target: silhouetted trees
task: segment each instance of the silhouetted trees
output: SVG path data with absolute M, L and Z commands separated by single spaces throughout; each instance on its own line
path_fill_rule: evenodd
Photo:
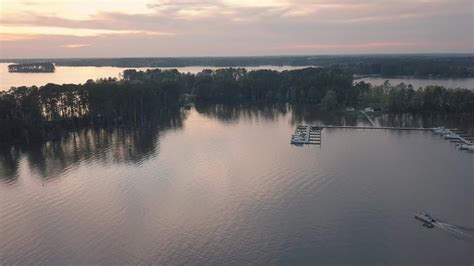
M 380 107 L 388 111 L 401 113 L 404 112 L 435 112 L 458 113 L 474 113 L 474 92 L 466 89 L 447 89 L 441 86 L 428 86 L 424 88 L 419 88 L 415 90 L 411 85 L 407 85 L 403 83 L 393 86 L 387 81 L 383 84 L 379 86 L 373 86 L 362 81 L 357 83 L 353 87 L 355 92 L 359 93 L 359 106 L 365 106 Z
M 279 102 L 310 103 L 319 104 L 329 89 L 335 91 L 338 102 L 343 104 L 350 95 L 353 80 L 351 74 L 336 69 L 310 68 L 280 72 L 271 70 L 262 70 L 248 71 L 243 68 L 230 68 L 214 70 L 206 69 L 195 75 L 173 72 L 176 70 L 150 70 L 144 71 L 126 70 L 123 75 L 125 79 L 131 80 L 163 82 L 165 80 L 172 80 L 178 83 L 184 92 L 196 94 L 196 100 L 220 103 L 251 102 Z
M 179 84 L 167 80 L 159 83 L 150 81 L 132 81 L 109 79 L 94 81 L 90 80 L 83 85 L 67 84 L 60 85 L 54 84 L 48 84 L 40 88 L 34 87 L 25 87 L 13 88 L 9 91 L 0 94 L 0 142 L 11 142 L 15 141 L 30 142 L 56 138 L 63 134 L 65 130 L 74 129 L 85 125 L 98 126 L 126 125 L 141 126 L 151 122 L 167 112 L 177 107 L 181 96 L 181 90 Z
M 474 113 L 474 92 L 464 89 L 447 89 L 436 85 L 416 90 L 410 85 L 400 84 L 393 87 L 388 81 L 379 86 L 373 86 L 364 82 L 353 83 L 352 73 L 335 68 L 309 68 L 280 72 L 269 70 L 248 71 L 243 68 L 227 68 L 215 70 L 204 70 L 197 74 L 181 73 L 176 70 L 162 70 L 158 69 L 145 71 L 125 70 L 121 80 L 112 79 L 90 80 L 81 85 L 69 84 L 48 84 L 39 88 L 35 87 L 19 87 L 0 93 L 0 142 L 20 141 L 29 143 L 35 141 L 58 138 L 69 130 L 75 130 L 84 126 L 146 126 L 168 112 L 173 111 L 183 104 L 185 98 L 194 99 L 199 102 L 224 103 L 249 103 L 254 102 L 277 103 L 307 103 L 329 110 L 344 106 L 363 107 L 369 106 L 378 107 L 394 112 L 431 112 Z
M 259 102 L 282 103 L 282 102 L 315 104 L 327 109 L 332 109 L 343 106 L 364 107 L 369 106 L 378 107 L 395 112 L 445 112 L 460 113 L 473 112 L 474 103 L 472 98 L 474 93 L 466 89 L 448 89 L 437 86 L 429 86 L 424 89 L 414 89 L 411 85 L 401 84 L 393 86 L 387 81 L 379 86 L 374 86 L 368 83 L 362 82 L 353 83 L 352 75 L 345 71 L 335 68 L 308 68 L 281 72 L 270 70 L 262 70 L 248 71 L 242 68 L 227 68 L 214 71 L 207 69 L 195 75 L 180 73 L 175 70 L 150 70 L 144 71 L 128 70 L 124 72 L 124 78 L 130 80 L 163 82 L 169 80 L 178 83 L 182 92 L 195 94 L 197 100 L 202 102 L 223 103 L 238 103 Z
M 470 54 L 399 54 L 393 55 L 387 54 L 385 55 L 327 55 L 305 56 L 270 56 L 248 57 L 203 57 L 159 58 L 99 58 L 51 59 L 56 65 L 63 66 L 105 66 L 128 67 L 173 67 L 196 66 L 237 67 L 269 65 L 280 66 L 284 65 L 295 66 L 315 66 L 341 69 L 357 75 L 405 76 L 428 77 L 455 77 L 459 78 L 466 77 L 474 77 L 474 56 Z M 44 62 L 47 59 L 24 59 L 12 60 L 10 59 L 3 62 L 30 63 Z
M 321 102 L 321 108 L 324 110 L 331 110 L 336 108 L 338 103 L 337 98 L 336 92 L 333 90 L 329 90 L 324 97 Z

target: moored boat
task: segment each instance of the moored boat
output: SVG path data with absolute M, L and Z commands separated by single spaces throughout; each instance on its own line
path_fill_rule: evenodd
M 474 144 L 462 144 L 460 147 L 461 150 L 465 150 L 474 151 Z
M 460 136 L 456 134 L 452 133 L 448 134 L 447 134 L 443 137 L 446 139 L 460 139 Z

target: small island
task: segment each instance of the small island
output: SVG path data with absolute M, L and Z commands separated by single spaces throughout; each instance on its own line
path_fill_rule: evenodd
M 55 67 L 53 63 L 33 63 L 29 64 L 16 64 L 8 65 L 8 71 L 10 72 L 31 73 L 51 73 L 55 71 Z

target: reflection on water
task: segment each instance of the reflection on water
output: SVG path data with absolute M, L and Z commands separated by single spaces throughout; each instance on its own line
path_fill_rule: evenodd
M 443 126 L 451 129 L 455 128 L 463 130 L 466 133 L 470 134 L 474 137 L 474 115 L 470 114 L 433 114 L 427 113 L 425 114 L 386 114 L 380 115 L 375 118 L 375 122 L 382 126 L 405 127 L 421 127 L 430 128 Z
M 183 112 L 169 117 L 159 125 L 155 125 L 145 128 L 113 128 L 107 129 L 101 128 L 80 130 L 59 141 L 49 141 L 43 144 L 28 146 L 13 146 L 0 148 L 0 181 L 7 183 L 12 183 L 16 181 L 21 159 L 28 165 L 32 172 L 46 180 L 56 178 L 69 169 L 82 162 L 91 163 L 99 163 L 104 165 L 115 164 L 140 164 L 144 161 L 154 158 L 159 153 L 159 136 L 171 128 L 181 128 L 187 113 Z M 267 105 L 210 105 L 202 104 L 196 106 L 195 110 L 202 115 L 226 123 L 237 123 L 241 120 L 253 120 L 276 121 L 289 113 L 289 121 L 291 125 L 305 124 L 368 126 L 366 119 L 357 113 L 339 113 L 318 111 L 315 107 L 302 105 L 293 106 L 285 104 Z M 409 114 L 385 114 L 375 116 L 376 123 L 381 126 L 400 127 L 434 127 L 443 126 L 462 129 L 467 133 L 474 135 L 474 117 L 470 116 L 438 114 L 413 115 Z
M 290 106 L 286 104 L 276 104 L 254 105 L 256 104 L 248 105 L 242 105 L 238 104 L 236 105 L 228 104 L 230 105 L 220 104 L 213 105 L 205 104 L 199 104 L 195 106 L 197 112 L 206 116 L 228 123 L 236 123 L 240 119 L 257 120 L 261 119 L 266 120 L 273 121 L 277 120 L 280 116 L 284 115 L 290 110 Z
M 292 125 L 301 124 L 311 124 L 330 125 L 349 126 L 353 126 L 357 125 L 360 126 L 368 124 L 366 120 L 357 113 L 331 112 L 319 111 L 316 107 L 312 106 L 301 105 L 297 105 L 292 108 L 292 114 L 291 121 Z
M 367 123 L 358 114 L 330 113 L 319 112 L 308 106 L 270 105 L 247 106 L 200 105 L 156 125 L 139 129 L 84 129 L 64 139 L 35 146 L 2 148 L 0 158 L 0 264 L 95 265 L 158 264 L 362 264 L 454 264 L 471 265 L 473 244 L 440 230 L 429 230 L 413 219 L 413 212 L 426 211 L 448 223 L 469 226 L 474 223 L 472 208 L 474 154 L 457 150 L 455 146 L 429 131 L 412 131 L 328 129 L 322 130 L 322 145 L 298 147 L 288 144 L 297 123 L 357 125 Z M 445 118 L 383 115 L 376 119 L 379 124 L 428 125 L 452 120 Z M 460 127 L 463 119 L 453 121 L 452 127 Z
M 159 136 L 167 130 L 181 128 L 187 113 L 183 111 L 171 114 L 157 123 L 150 123 L 148 127 L 138 128 L 87 128 L 72 133 L 58 141 L 49 141 L 45 143 L 27 146 L 14 146 L 0 147 L 0 181 L 11 183 L 16 181 L 21 160 L 25 161 L 31 172 L 45 180 L 56 178 L 69 169 L 81 163 L 93 163 L 105 165 L 114 164 L 139 164 L 155 156 L 159 151 Z
M 196 111 L 203 115 L 228 123 L 236 123 L 240 120 L 259 120 L 276 121 L 283 116 L 290 114 L 290 120 L 291 125 L 304 124 L 339 125 L 368 125 L 367 120 L 358 113 L 334 112 L 327 112 L 319 110 L 313 105 L 294 105 L 286 104 L 230 105 L 217 104 L 217 105 L 196 105 Z
M 10 183 L 16 181 L 16 179 L 18 172 L 20 154 L 18 150 L 12 147 L 9 149 L 0 149 L 0 181 L 5 181 L 3 182 Z

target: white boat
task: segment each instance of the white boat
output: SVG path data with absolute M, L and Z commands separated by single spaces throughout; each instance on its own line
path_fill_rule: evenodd
M 438 128 L 433 128 L 432 131 L 436 133 L 437 133 L 446 129 L 443 127 L 436 127 Z
M 294 137 L 293 137 L 291 141 L 292 145 L 293 144 L 301 145 L 306 143 L 306 138 L 301 136 L 302 135 L 298 135 Z
M 423 213 L 419 213 L 415 214 L 415 219 L 419 220 L 423 222 L 423 226 L 430 228 L 433 228 L 435 223 L 437 222 L 432 216 L 426 213 L 422 212 Z
M 443 128 L 438 128 L 433 130 L 436 134 L 443 135 L 452 134 L 454 133 L 449 130 L 450 129 Z
M 294 144 L 305 144 L 306 142 L 306 138 L 307 134 L 306 131 L 297 131 L 292 135 L 291 139 L 291 143 Z
M 443 135 L 453 133 L 448 130 L 444 129 L 440 129 L 433 132 L 436 134 L 441 135 Z
M 443 137 L 446 139 L 460 139 L 460 136 L 456 134 L 452 133 L 448 134 L 447 134 Z
M 461 150 L 467 150 L 474 151 L 474 144 L 462 144 L 460 147 Z

